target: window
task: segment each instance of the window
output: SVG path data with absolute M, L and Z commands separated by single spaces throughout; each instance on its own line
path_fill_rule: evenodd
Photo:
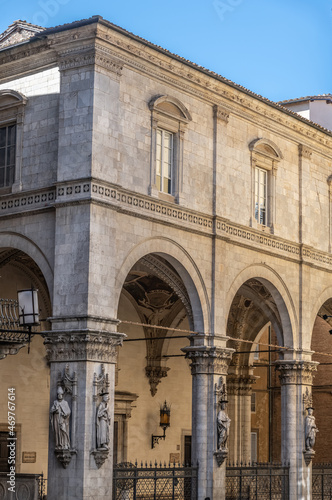
M 156 158 L 156 183 L 158 191 L 170 194 L 172 193 L 172 177 L 173 155 L 173 134 L 165 130 L 157 128 L 157 133 Z
M 0 90 L 0 194 L 18 191 L 22 189 L 21 180 L 21 158 L 23 127 L 24 107 L 27 102 L 27 98 L 20 93 L 12 90 Z
M 150 179 L 149 194 L 160 198 L 179 203 L 181 202 L 183 179 L 183 145 L 185 128 L 191 119 L 190 113 L 182 103 L 177 99 L 167 96 L 159 96 L 154 97 L 149 103 L 149 107 L 151 111 L 152 124 L 151 133 L 151 158 Z
M 262 169 L 258 167 L 255 167 L 255 218 L 257 222 L 265 226 L 267 223 L 267 171 Z
M 275 225 L 276 201 L 276 179 L 278 163 L 282 158 L 281 152 L 277 146 L 269 140 L 261 139 L 255 139 L 249 146 L 251 153 L 252 175 L 252 209 L 251 226 L 265 230 L 269 229 L 273 233 Z
M 16 124 L 12 124 L 7 126 L 0 128 L 0 188 L 5 187 L 11 186 L 14 182 L 15 167 L 16 147 Z
M 252 392 L 251 397 L 251 412 L 254 413 L 256 412 L 256 393 L 254 392 Z

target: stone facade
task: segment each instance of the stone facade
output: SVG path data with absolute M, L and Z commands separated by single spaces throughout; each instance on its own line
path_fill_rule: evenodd
M 36 466 L 20 464 L 22 472 L 39 472 L 48 465 L 49 500 L 111 498 L 113 454 L 120 460 L 184 458 L 184 437 L 192 435 L 192 460 L 199 463 L 199 500 L 224 498 L 226 460 L 219 460 L 217 421 L 219 402 L 216 390 L 221 378 L 229 386 L 228 411 L 232 420 L 227 453 L 237 461 L 250 458 L 250 397 L 255 380 L 253 352 L 267 325 L 272 325 L 276 345 L 284 348 L 276 362 L 281 375 L 280 430 L 275 438 L 281 442 L 281 458 L 290 462 L 290 498 L 311 498 L 311 465 L 305 462 L 303 396 L 311 387 L 316 364 L 312 359 L 312 333 L 317 316 L 331 313 L 331 133 L 288 110 L 117 27 L 99 17 L 43 31 L 43 37 L 33 36 L 22 45 L 10 45 L 0 53 L 0 128 L 17 124 L 15 181 L 0 188 L 1 297 L 15 298 L 16 289 L 33 285 L 41 292 L 44 348 L 35 336 L 30 359 L 24 349 L 0 362 L 1 378 L 6 381 L 1 397 L 5 399 L 9 385 L 17 387 L 17 421 L 22 427 L 21 451 L 38 445 Z M 59 383 L 70 408 L 71 449 L 56 450 L 52 432 L 46 445 L 50 406 L 55 400 Z M 93 383 L 103 373 L 107 374 L 111 421 L 109 453 L 97 454 L 95 435 L 95 410 L 106 388 Z M 172 135 L 172 190 L 163 193 L 157 188 L 158 129 Z M 171 401 L 171 426 L 164 441 L 151 450 L 149 437 L 158 431 L 159 401 Z M 256 168 L 266 173 L 266 220 L 256 218 Z M 37 415 L 28 404 L 22 381 L 26 379 L 40 402 Z M 63 383 L 65 370 L 78 381 L 75 394 Z M 44 438 L 35 446 L 31 430 L 34 421 Z M 33 355 L 42 360 L 38 377 L 33 366 Z M 0 409 L 0 424 L 5 424 L 6 414 Z

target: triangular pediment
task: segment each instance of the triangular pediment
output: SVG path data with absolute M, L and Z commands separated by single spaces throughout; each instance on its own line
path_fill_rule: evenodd
M 37 33 L 42 32 L 45 28 L 35 25 L 28 23 L 25 21 L 17 20 L 8 27 L 6 31 L 0 34 L 0 49 L 21 43 L 28 40 Z

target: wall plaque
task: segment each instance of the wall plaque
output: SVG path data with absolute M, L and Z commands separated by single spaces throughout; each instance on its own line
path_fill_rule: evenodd
M 36 463 L 36 452 L 28 452 L 24 451 L 23 453 L 22 451 L 22 463 Z

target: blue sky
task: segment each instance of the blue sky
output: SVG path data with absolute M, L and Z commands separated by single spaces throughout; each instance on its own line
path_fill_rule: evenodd
M 49 27 L 59 25 L 98 14 L 110 21 L 148 40 L 192 61 L 218 73 L 255 92 L 275 101 L 291 98 L 332 92 L 332 39 L 332 0 L 170 0 L 166 1 L 140 0 L 0 0 L 0 32 L 4 31 L 14 20 L 19 19 Z

